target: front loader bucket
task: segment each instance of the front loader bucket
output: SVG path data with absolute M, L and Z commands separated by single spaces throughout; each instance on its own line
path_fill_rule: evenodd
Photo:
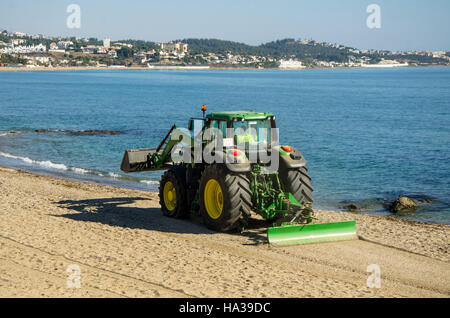
M 130 149 L 125 151 L 122 161 L 121 166 L 121 170 L 125 172 L 136 172 L 152 170 L 148 166 L 148 156 L 150 156 L 154 153 L 156 149 L 148 148 L 143 149 Z
M 348 221 L 344 222 L 299 225 L 287 225 L 269 228 L 268 231 L 268 240 L 270 244 L 282 246 L 312 243 L 320 242 L 337 241 L 355 239 L 357 238 L 356 231 L 356 221 Z

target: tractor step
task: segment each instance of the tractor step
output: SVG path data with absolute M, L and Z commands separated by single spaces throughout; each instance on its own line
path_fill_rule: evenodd
M 285 225 L 274 227 L 268 229 L 268 240 L 270 244 L 282 246 L 313 243 L 357 239 L 356 230 L 356 221 L 346 221 L 344 222 L 326 223 L 299 225 Z

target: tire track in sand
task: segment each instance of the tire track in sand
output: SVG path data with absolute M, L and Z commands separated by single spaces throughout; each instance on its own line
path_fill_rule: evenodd
M 0 239 L 4 241 L 8 241 L 9 244 L 13 245 L 22 251 L 26 248 L 45 255 L 55 260 L 63 260 L 69 264 L 75 264 L 80 266 L 84 275 L 86 270 L 91 271 L 98 275 L 102 275 L 103 279 L 128 280 L 134 286 L 138 283 L 140 284 L 149 285 L 154 288 L 167 290 L 169 293 L 163 297 L 196 297 L 183 291 L 174 289 L 161 284 L 145 280 L 125 274 L 95 266 L 69 258 L 63 255 L 59 255 L 25 243 L 16 240 L 12 238 L 0 235 Z M 0 259 L 4 260 L 40 273 L 55 277 L 55 278 L 62 279 L 65 285 L 68 274 L 64 275 L 60 275 L 37 269 L 29 265 L 24 265 L 23 262 L 17 262 L 0 256 Z M 83 286 L 86 285 L 90 288 L 102 290 L 107 293 L 113 294 L 114 296 L 127 297 L 127 296 L 109 289 L 102 289 L 94 285 L 87 283 L 83 283 Z

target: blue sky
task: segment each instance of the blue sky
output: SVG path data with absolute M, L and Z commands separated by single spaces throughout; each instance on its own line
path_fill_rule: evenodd
M 282 38 L 309 39 L 343 44 L 364 49 L 413 50 L 450 50 L 450 0 L 318 0 L 314 1 L 292 0 L 229 0 L 225 1 L 205 0 L 173 0 L 169 1 L 137 0 L 133 1 L 103 0 L 92 1 L 80 0 L 43 0 L 39 1 L 23 0 L 1 0 L 0 5 L 0 29 L 50 35 L 68 35 L 104 38 L 108 36 L 113 40 L 130 38 L 157 41 L 166 41 L 190 37 L 199 38 L 216 38 L 254 44 L 258 44 Z M 66 11 L 67 6 L 73 3 L 81 6 L 81 29 L 67 29 L 66 20 L 69 15 Z M 367 16 L 366 7 L 373 3 L 381 7 L 381 29 L 369 29 L 366 24 Z

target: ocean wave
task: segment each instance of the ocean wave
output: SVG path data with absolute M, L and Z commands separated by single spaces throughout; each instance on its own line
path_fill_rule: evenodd
M 71 171 L 72 171 L 79 174 L 89 174 L 93 172 L 90 170 L 85 169 L 76 167 L 71 167 Z
M 159 181 L 151 180 L 140 180 L 140 183 L 144 183 L 150 185 L 157 186 L 159 185 Z
M 28 164 L 32 164 L 41 166 L 47 168 L 55 169 L 60 170 L 66 170 L 64 171 L 70 170 L 68 169 L 70 168 L 63 164 L 60 164 L 54 163 L 50 161 L 44 161 L 34 160 L 28 157 L 26 157 L 18 156 L 3 152 L 0 152 L 0 156 L 2 156 L 6 158 L 13 159 L 24 162 Z
M 50 161 L 42 161 L 34 160 L 28 157 L 16 156 L 8 153 L 0 152 L 0 155 L 4 157 L 21 161 L 25 162 L 25 163 L 38 165 L 43 167 L 48 168 L 60 170 L 64 170 L 66 171 L 70 169 L 66 166 L 67 165 L 54 163 Z
M 99 171 L 86 169 L 72 166 L 68 166 L 64 164 L 56 163 L 49 161 L 44 161 L 34 160 L 28 157 L 18 156 L 3 152 L 0 151 L 0 156 L 7 158 L 16 160 L 24 162 L 31 165 L 35 165 L 40 166 L 44 168 L 55 170 L 64 171 L 70 172 L 82 175 L 92 175 L 102 177 L 106 176 L 101 172 Z M 107 174 L 112 177 L 112 176 L 119 179 L 120 175 L 112 173 Z
M 134 178 L 116 173 L 112 172 L 105 172 L 77 167 L 72 166 L 68 166 L 64 164 L 56 163 L 49 161 L 40 160 L 36 160 L 26 157 L 14 155 L 0 151 L 0 156 L 7 158 L 12 159 L 23 162 L 30 165 L 39 166 L 46 169 L 53 170 L 63 171 L 67 173 L 90 176 L 109 178 L 117 180 L 132 181 L 142 183 L 153 186 L 158 186 L 159 182 L 158 181 Z
M 3 136 L 15 134 L 19 134 L 21 132 L 17 131 L 0 131 L 0 137 Z

